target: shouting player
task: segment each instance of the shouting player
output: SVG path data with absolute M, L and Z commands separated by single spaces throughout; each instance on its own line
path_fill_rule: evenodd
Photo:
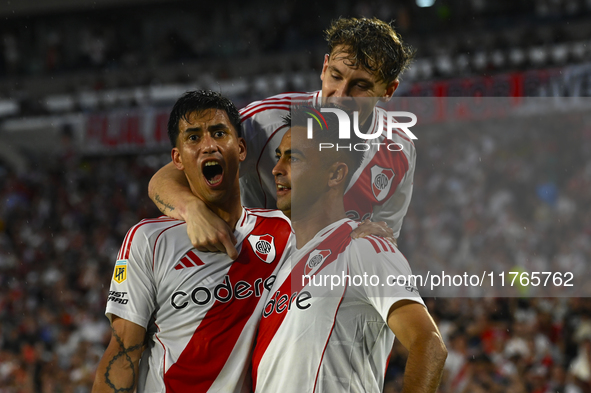
M 287 129 L 282 119 L 288 112 L 292 103 L 306 101 L 315 104 L 328 99 L 345 100 L 352 97 L 364 98 L 373 102 L 369 111 L 362 111 L 359 117 L 360 129 L 367 134 L 381 133 L 380 125 L 386 125 L 380 119 L 386 116 L 384 109 L 373 106 L 379 100 L 389 100 L 398 86 L 400 73 L 408 66 L 413 52 L 403 44 L 399 36 L 389 24 L 374 18 L 370 19 L 341 18 L 335 21 L 327 31 L 328 52 L 325 56 L 321 74 L 322 90 L 312 93 L 286 93 L 253 103 L 241 110 L 241 127 L 250 154 L 242 164 L 240 181 L 243 205 L 253 207 L 275 207 L 275 183 L 271 172 L 275 162 L 275 151 Z M 411 198 L 413 177 L 416 157 L 413 143 L 403 132 L 395 130 L 390 141 L 381 136 L 367 153 L 363 162 L 352 176 L 352 181 L 345 194 L 345 210 L 350 218 L 357 220 L 370 218 L 374 221 L 385 221 L 393 231 L 393 236 L 397 238 Z M 151 198 L 163 213 L 175 218 L 187 221 L 188 236 L 197 249 L 204 251 L 223 251 L 235 258 L 238 254 L 234 245 L 236 241 L 229 227 L 192 194 L 185 178 L 171 163 L 161 169 L 150 181 L 149 193 Z M 394 143 L 402 147 L 401 151 L 391 152 L 383 147 Z M 385 172 L 387 181 L 381 181 Z
M 175 104 L 169 120 L 169 135 L 173 146 L 172 159 L 176 168 L 185 175 L 193 193 L 234 231 L 240 253 L 235 262 L 225 254 L 204 253 L 194 250 L 186 232 L 186 223 L 168 218 L 144 220 L 130 229 L 119 252 L 108 298 L 106 313 L 112 323 L 112 338 L 98 367 L 93 392 L 133 392 L 137 383 L 137 392 L 205 392 L 209 391 L 242 392 L 250 386 L 248 370 L 253 341 L 265 298 L 263 294 L 272 284 L 274 271 L 291 235 L 290 222 L 278 211 L 244 209 L 240 202 L 238 164 L 246 158 L 245 142 L 241 137 L 238 111 L 230 101 L 216 93 L 199 91 L 184 94 Z
M 246 209 L 241 206 L 238 166 L 246 157 L 245 142 L 240 136 L 239 113 L 231 101 L 212 91 L 195 91 L 184 94 L 174 105 L 168 124 L 174 166 L 186 177 L 192 193 L 233 230 L 239 254 L 235 261 L 223 253 L 205 253 L 195 250 L 187 235 L 186 222 L 164 217 L 142 221 L 129 230 L 118 255 L 108 297 L 106 315 L 111 319 L 112 337 L 97 369 L 93 392 L 132 392 L 137 388 L 137 392 L 242 392 L 250 390 L 251 383 L 249 369 L 253 342 L 261 315 L 283 253 L 289 246 L 292 233 L 289 221 L 281 212 L 264 209 Z M 371 224 L 363 232 L 382 234 L 381 227 Z
M 273 171 L 276 183 L 278 208 L 290 213 L 296 240 L 296 247 L 278 273 L 263 313 L 253 357 L 253 376 L 255 392 L 309 393 L 318 392 L 382 392 L 388 360 L 395 335 L 409 351 L 403 382 L 403 393 L 432 393 L 437 390 L 447 353 L 439 332 L 425 307 L 411 276 L 412 272 L 404 256 L 392 245 L 380 238 L 371 236 L 355 240 L 348 235 L 357 224 L 346 217 L 343 196 L 352 174 L 363 161 L 363 152 L 334 151 L 319 151 L 318 143 L 335 143 L 338 137 L 338 123 L 327 116 L 328 126 L 323 130 L 314 130 L 314 139 L 307 139 L 306 115 L 295 109 L 285 125 L 289 128 L 277 150 L 278 161 Z

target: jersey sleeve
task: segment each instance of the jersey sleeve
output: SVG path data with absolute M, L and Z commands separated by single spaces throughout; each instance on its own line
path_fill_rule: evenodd
M 389 227 L 393 229 L 395 238 L 398 238 L 400 234 L 403 220 L 408 210 L 412 196 L 414 174 L 416 163 L 416 151 L 413 145 L 409 145 L 411 146 L 408 159 L 409 163 L 409 167 L 402 180 L 393 195 L 386 201 L 382 204 L 373 206 L 372 221 L 385 221 Z
M 149 239 L 145 230 L 139 223 L 129 231 L 119 253 L 111 280 L 105 315 L 111 320 L 112 314 L 147 328 L 149 320 L 156 307 L 156 289 L 152 265 L 153 257 Z
M 410 266 L 400 251 L 385 239 L 373 236 L 364 238 L 355 240 L 356 248 L 354 256 L 351 261 L 350 268 L 351 276 L 356 275 L 362 276 L 367 275 L 367 281 L 361 288 L 367 299 L 379 313 L 386 322 L 390 307 L 397 302 L 403 300 L 411 300 L 423 305 L 424 303 L 415 284 Z M 372 279 L 372 276 L 377 276 L 379 280 Z

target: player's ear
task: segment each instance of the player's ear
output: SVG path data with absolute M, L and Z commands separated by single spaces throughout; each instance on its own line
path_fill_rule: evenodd
M 238 138 L 239 148 L 239 158 L 240 162 L 244 161 L 246 158 L 246 152 L 247 152 L 246 148 L 246 144 L 244 139 L 240 137 Z
M 332 165 L 330 169 L 329 174 L 328 186 L 332 188 L 332 187 L 336 187 L 345 183 L 347 178 L 348 172 L 348 165 L 343 162 L 337 162 Z
M 184 165 L 183 165 L 180 153 L 180 150 L 176 147 L 174 147 L 171 152 L 172 161 L 177 168 L 177 169 L 182 170 L 184 170 Z
M 397 79 L 387 84 L 385 92 L 382 98 L 382 101 L 386 102 L 390 100 L 399 85 L 399 80 Z
M 324 79 L 324 75 L 327 69 L 330 56 L 329 54 L 325 54 L 323 65 L 320 78 L 321 78 L 322 82 Z

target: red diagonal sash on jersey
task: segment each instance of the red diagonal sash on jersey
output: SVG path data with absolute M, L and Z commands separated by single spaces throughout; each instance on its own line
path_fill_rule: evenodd
M 282 284 L 278 291 L 289 296 L 293 293 L 298 293 L 303 287 L 301 278 L 305 273 L 305 268 L 310 254 L 317 249 L 326 249 L 332 251 L 320 267 L 315 273 L 316 275 L 332 263 L 345 249 L 351 243 L 351 227 L 345 222 L 323 241 L 312 250 L 301 258 L 293 268 L 290 274 Z M 260 362 L 267 348 L 286 316 L 288 311 L 279 313 L 274 312 L 266 318 L 263 318 L 259 327 L 259 332 L 257 336 L 257 342 L 253 357 L 253 368 L 252 373 L 254 388 L 256 390 L 257 373 Z M 276 292 L 270 296 L 275 296 Z M 290 263 L 289 261 L 284 263 Z
M 164 377 L 167 392 L 183 393 L 188 392 L 207 392 L 220 373 L 232 351 L 238 338 L 261 298 L 254 296 L 240 300 L 232 299 L 225 303 L 216 300 L 195 331 L 191 339 L 176 362 L 169 368 Z M 244 240 L 241 252 L 237 260 L 233 262 L 227 274 L 234 286 L 240 280 L 252 283 L 258 278 L 266 278 L 273 273 L 277 263 L 264 263 L 254 253 L 249 243 Z M 263 231 L 274 234 L 276 242 L 277 255 L 276 262 L 280 257 L 284 250 L 291 231 L 289 224 L 283 219 L 258 218 L 254 230 Z

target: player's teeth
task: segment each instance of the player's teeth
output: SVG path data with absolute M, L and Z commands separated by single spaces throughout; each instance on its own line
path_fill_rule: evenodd
M 204 166 L 212 166 L 219 165 L 218 163 L 214 161 L 209 161 L 211 162 L 206 162 Z

